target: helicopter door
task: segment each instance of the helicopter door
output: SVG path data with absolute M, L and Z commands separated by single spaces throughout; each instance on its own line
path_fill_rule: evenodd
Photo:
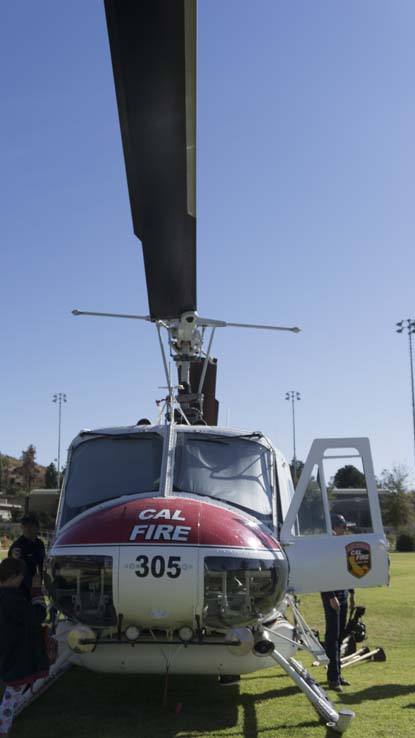
M 367 438 L 349 438 L 345 439 L 318 439 L 314 441 L 280 532 L 280 540 L 285 550 L 289 562 L 290 570 L 288 586 L 291 592 L 317 592 L 383 585 L 388 583 L 389 566 L 387 542 L 384 534 L 369 442 Z M 344 535 L 335 535 L 332 530 L 331 517 L 333 513 L 342 514 L 349 523 Z

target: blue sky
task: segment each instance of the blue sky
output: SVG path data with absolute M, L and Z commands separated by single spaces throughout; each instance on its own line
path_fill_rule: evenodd
M 314 437 L 359 435 L 370 437 L 376 472 L 397 463 L 406 463 L 413 477 L 414 460 L 407 337 L 394 332 L 395 321 L 415 316 L 413 192 L 415 109 L 413 90 L 415 6 L 412 1 L 352 0 L 348 2 L 259 0 L 199 0 L 198 93 L 198 307 L 201 315 L 230 321 L 301 325 L 302 334 L 273 334 L 226 329 L 216 337 L 215 353 L 219 358 L 218 394 L 223 423 L 264 430 L 287 455 L 292 455 L 291 415 L 284 391 L 295 388 L 303 395 L 297 409 L 297 455 L 304 459 Z M 16 0 L 3 8 L 0 31 L 2 110 L 0 121 L 1 258 L 0 265 L 1 356 L 0 361 L 0 452 L 18 456 L 29 443 L 36 444 L 39 463 L 47 464 L 57 456 L 57 407 L 51 402 L 54 392 L 65 391 L 69 399 L 63 410 L 62 443 L 64 449 L 80 428 L 132 423 L 142 416 L 156 417 L 155 399 L 162 396 L 164 382 L 155 329 L 150 324 L 71 317 L 71 309 L 148 313 L 141 246 L 133 235 L 102 1 Z

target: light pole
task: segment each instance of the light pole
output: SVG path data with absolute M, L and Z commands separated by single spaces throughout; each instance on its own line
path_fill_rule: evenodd
M 401 333 L 406 329 L 408 334 L 409 343 L 410 365 L 411 386 L 412 406 L 413 432 L 414 438 L 414 459 L 415 457 L 415 404 L 414 381 L 413 356 L 412 345 L 412 336 L 415 332 L 415 320 L 408 318 L 395 323 L 398 327 L 396 332 Z
M 296 452 L 295 417 L 295 402 L 300 400 L 302 395 L 297 391 L 292 390 L 286 392 L 285 400 L 290 401 L 291 399 L 292 407 L 292 414 L 293 436 L 293 478 L 294 486 L 296 486 L 297 480 L 297 463 Z
M 53 402 L 58 404 L 59 411 L 58 416 L 59 417 L 58 424 L 58 446 L 57 469 L 57 475 L 58 489 L 60 489 L 60 457 L 61 435 L 61 410 L 62 402 L 65 403 L 67 402 L 66 394 L 62 393 L 57 393 L 53 395 Z

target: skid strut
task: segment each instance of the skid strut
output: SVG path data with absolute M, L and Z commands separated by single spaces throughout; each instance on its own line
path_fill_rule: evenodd
M 270 655 L 284 670 L 293 680 L 311 702 L 319 714 L 325 721 L 328 727 L 332 728 L 336 732 L 341 733 L 345 732 L 354 716 L 354 712 L 350 710 L 344 709 L 337 712 L 325 691 L 313 678 L 300 662 L 293 658 L 287 659 L 276 650 Z
M 58 641 L 58 656 L 55 663 L 50 667 L 49 674 L 46 678 L 37 680 L 33 685 L 22 694 L 20 699 L 15 708 L 15 716 L 19 715 L 25 708 L 33 702 L 47 690 L 70 668 L 72 664 L 70 659 L 73 657 L 73 653 L 69 648 L 66 642 L 66 632 L 63 639 L 55 636 Z

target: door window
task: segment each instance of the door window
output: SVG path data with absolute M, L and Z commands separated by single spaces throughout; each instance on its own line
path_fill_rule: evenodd
M 327 483 L 330 512 L 342 515 L 348 524 L 348 532 L 353 533 L 373 533 L 373 525 L 365 471 L 363 461 L 356 449 L 342 449 L 340 454 L 331 449 L 325 453 L 323 461 L 325 476 Z
M 349 525 L 347 530 L 349 534 L 369 534 L 375 532 L 383 533 L 376 483 L 368 439 L 362 438 L 347 439 L 319 439 L 314 441 L 296 489 L 295 494 L 288 511 L 281 532 L 287 541 L 293 537 L 305 537 L 321 535 L 332 535 L 331 514 L 343 515 Z
M 318 465 L 315 465 L 312 471 L 306 487 L 303 499 L 298 512 L 298 535 L 320 535 L 328 532 L 323 500 L 322 481 Z

